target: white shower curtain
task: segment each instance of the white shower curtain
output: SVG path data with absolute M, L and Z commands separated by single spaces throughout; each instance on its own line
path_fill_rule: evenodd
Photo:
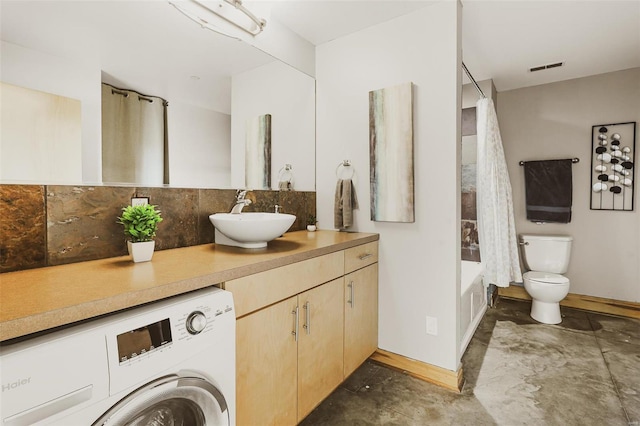
M 477 179 L 476 183 L 478 232 L 482 262 L 484 267 L 484 281 L 485 285 L 493 284 L 500 287 L 508 287 L 511 282 L 522 282 L 522 276 L 518 254 L 518 242 L 516 236 L 511 187 L 495 108 L 492 99 L 483 98 L 477 102 Z

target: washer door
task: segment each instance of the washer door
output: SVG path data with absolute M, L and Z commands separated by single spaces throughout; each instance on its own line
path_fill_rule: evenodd
M 93 423 L 93 426 L 132 426 L 153 425 L 162 426 L 166 425 L 183 426 L 228 426 L 230 422 L 227 404 L 223 395 L 215 386 L 205 379 L 195 376 L 168 375 L 157 379 L 139 388 L 122 399 Z

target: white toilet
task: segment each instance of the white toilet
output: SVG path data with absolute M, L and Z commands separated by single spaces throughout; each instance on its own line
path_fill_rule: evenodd
M 568 268 L 572 242 L 572 237 L 555 235 L 520 235 L 520 241 L 525 267 L 530 271 L 523 274 L 525 289 L 532 298 L 531 317 L 539 322 L 547 324 L 557 324 L 562 322 L 559 303 L 569 293 L 570 280 L 561 274 L 566 272 Z

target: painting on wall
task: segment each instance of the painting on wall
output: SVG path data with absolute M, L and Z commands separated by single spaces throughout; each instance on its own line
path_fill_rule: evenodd
M 413 150 L 412 83 L 405 83 L 400 85 L 369 92 L 369 124 L 371 220 L 387 222 L 414 222 L 414 175 Z
M 461 260 L 480 262 L 480 256 L 477 223 L 476 178 L 477 174 L 476 170 L 477 158 L 476 113 L 476 107 L 471 108 L 466 108 L 462 110 L 462 139 L 461 162 Z
M 635 185 L 634 180 L 635 168 L 636 122 L 623 122 L 625 123 L 602 124 L 592 126 L 591 188 L 590 205 L 590 210 L 634 211 L 634 201 Z
M 266 114 L 247 120 L 246 125 L 245 158 L 245 185 L 247 189 L 263 189 L 267 190 L 271 188 L 271 114 Z

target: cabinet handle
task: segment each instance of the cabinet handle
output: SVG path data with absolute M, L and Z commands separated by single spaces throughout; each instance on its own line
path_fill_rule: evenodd
M 294 310 L 291 312 L 294 317 L 294 331 L 293 329 L 292 334 L 294 337 L 294 341 L 296 341 L 297 343 L 299 328 L 299 308 L 297 305 Z
M 364 260 L 374 255 L 372 254 L 374 253 L 364 253 L 366 254 L 362 254 L 358 256 L 359 260 Z
M 350 290 L 350 301 L 349 299 L 347 303 L 349 303 L 353 309 L 354 305 L 354 296 L 355 292 L 354 287 L 354 281 L 350 281 L 350 282 L 348 285 L 348 286 Z
M 304 304 L 303 308 L 305 309 L 305 324 L 303 325 L 303 329 L 304 327 L 308 336 L 310 333 L 310 304 L 308 301 Z

